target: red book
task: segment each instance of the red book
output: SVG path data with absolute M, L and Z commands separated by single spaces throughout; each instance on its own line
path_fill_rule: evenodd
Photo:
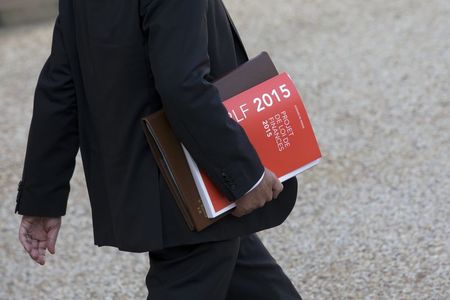
M 287 73 L 282 73 L 222 102 L 231 117 L 241 125 L 258 154 L 264 166 L 271 170 L 282 182 L 316 165 L 321 160 L 321 153 L 310 122 L 300 95 L 290 77 Z M 235 207 L 235 203 L 231 202 L 219 191 L 202 170 L 201 171 L 183 144 L 182 146 L 208 217 L 213 218 Z

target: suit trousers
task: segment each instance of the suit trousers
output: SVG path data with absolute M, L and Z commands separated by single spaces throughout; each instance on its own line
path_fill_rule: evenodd
M 180 299 L 211 300 L 238 300 L 242 299 L 275 300 L 294 300 L 302 299 L 292 283 L 255 233 L 221 241 L 216 241 L 171 247 L 156 251 L 149 251 L 150 269 L 146 277 L 146 284 L 149 292 L 147 300 L 176 300 Z

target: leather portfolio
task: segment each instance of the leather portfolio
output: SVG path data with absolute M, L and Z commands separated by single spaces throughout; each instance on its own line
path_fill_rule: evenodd
M 184 153 L 180 143 L 176 137 L 162 109 L 161 109 L 141 119 L 144 132 L 152 153 L 163 177 L 169 188 L 190 230 L 200 231 L 224 217 L 227 213 L 221 215 L 215 218 L 208 218 Z M 222 101 L 226 100 L 258 84 L 278 75 L 278 71 L 266 51 L 246 62 L 214 82 L 212 83 L 217 87 Z

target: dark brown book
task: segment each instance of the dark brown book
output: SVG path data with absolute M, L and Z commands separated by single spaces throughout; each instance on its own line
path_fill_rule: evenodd
M 164 178 L 190 230 L 200 231 L 228 214 L 223 214 L 216 218 L 208 218 L 205 211 L 186 158 L 179 141 L 175 135 L 167 119 L 163 110 L 159 110 L 141 119 L 145 135 L 153 155 Z M 263 52 L 254 58 L 242 64 L 237 68 L 219 79 L 213 83 L 218 88 L 222 102 L 266 80 L 278 75 L 278 71 L 267 53 Z

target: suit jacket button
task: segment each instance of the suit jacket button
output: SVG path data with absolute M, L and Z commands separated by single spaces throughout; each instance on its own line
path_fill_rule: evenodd
M 236 188 L 236 184 L 232 184 L 231 187 L 232 190 L 235 190 Z

